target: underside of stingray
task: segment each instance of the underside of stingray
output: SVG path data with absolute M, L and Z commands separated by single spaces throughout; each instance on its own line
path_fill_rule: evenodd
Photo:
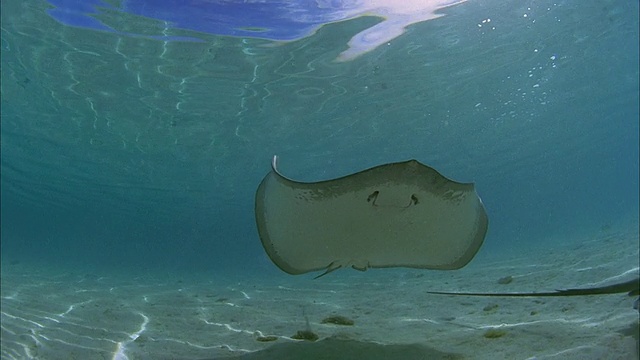
M 286 178 L 277 169 L 277 157 L 273 158 L 271 172 L 263 179 L 256 192 L 255 213 L 259 235 L 267 254 L 278 267 L 289 274 L 299 274 L 321 270 L 325 271 L 321 276 L 338 268 L 351 267 L 358 270 L 388 267 L 403 267 L 448 270 L 461 268 L 474 257 L 484 240 L 488 224 L 486 212 L 472 184 L 459 183 L 446 178 L 435 170 L 414 160 L 381 165 L 354 174 L 331 180 L 305 183 Z

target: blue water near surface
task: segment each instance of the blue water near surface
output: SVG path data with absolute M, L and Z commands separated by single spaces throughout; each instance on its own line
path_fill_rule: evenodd
M 257 5 L 244 9 L 211 3 L 212 12 L 163 8 L 161 2 L 85 3 L 84 10 L 71 1 L 2 2 L 2 165 L 1 169 L 2 261 L 9 263 L 40 263 L 83 268 L 242 273 L 269 272 L 280 274 L 264 253 L 257 234 L 253 213 L 254 193 L 274 154 L 279 155 L 281 171 L 291 178 L 307 181 L 330 179 L 387 162 L 416 159 L 461 182 L 474 182 L 488 212 L 490 226 L 481 254 L 521 253 L 533 245 L 576 241 L 620 223 L 638 222 L 638 138 L 639 110 L 638 1 L 469 1 L 439 10 L 442 17 L 409 25 L 404 33 L 381 45 L 373 41 L 360 43 L 347 58 L 341 56 L 356 35 L 383 22 L 385 18 L 319 9 L 312 18 L 279 18 L 274 8 Z M 308 12 L 312 2 L 301 2 Z
M 118 6 L 99 0 L 85 1 L 52 0 L 48 2 L 54 6 L 46 12 L 62 24 L 112 32 L 121 32 L 118 28 L 107 25 L 97 18 L 101 13 L 110 12 L 120 15 L 130 14 L 163 21 L 172 28 L 186 29 L 210 34 L 257 37 L 275 40 L 294 40 L 310 34 L 316 28 L 327 22 L 341 18 L 340 13 L 349 8 L 354 8 L 355 4 L 328 3 L 323 7 L 315 1 L 299 1 L 295 2 L 281 1 L 260 2 L 214 1 L 203 2 L 189 1 L 180 3 L 157 1 L 131 1 L 121 2 Z M 176 39 L 170 34 L 157 34 L 169 40 Z

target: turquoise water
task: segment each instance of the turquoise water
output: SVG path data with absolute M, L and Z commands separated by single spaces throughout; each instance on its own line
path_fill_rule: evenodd
M 480 254 L 517 253 L 533 245 L 580 241 L 581 236 L 638 220 L 638 3 L 625 1 L 586 3 L 579 1 L 494 2 L 473 0 L 441 11 L 447 16 L 410 26 L 402 36 L 349 62 L 335 61 L 353 35 L 381 21 L 371 16 L 326 25 L 310 37 L 284 43 L 173 30 L 175 36 L 195 37 L 203 41 L 172 41 L 65 26 L 47 15 L 47 3 L 9 1 L 2 4 L 2 259 L 4 263 L 33 263 L 75 268 L 186 271 L 214 271 L 234 273 L 269 272 L 281 276 L 264 253 L 255 229 L 253 207 L 255 189 L 269 169 L 272 156 L 278 154 L 282 173 L 306 181 L 329 179 L 388 162 L 417 159 L 456 181 L 474 182 L 488 212 L 491 226 Z M 157 32 L 159 21 L 135 17 L 119 18 L 106 13 L 100 20 L 129 33 Z
M 211 34 L 173 27 L 168 22 L 109 10 L 90 14 L 109 31 L 71 26 L 52 17 L 66 15 L 45 1 L 2 1 L 1 78 L 1 159 L 2 358 L 148 359 L 221 357 L 259 350 L 270 344 L 256 341 L 258 335 L 275 335 L 279 344 L 295 344 L 291 337 L 309 321 L 322 338 L 335 335 L 335 328 L 319 323 L 329 313 L 356 318 L 351 339 L 391 344 L 420 344 L 472 358 L 596 359 L 610 353 L 632 354 L 637 338 L 637 312 L 630 307 L 633 299 L 620 295 L 573 299 L 503 299 L 496 302 L 426 295 L 426 291 L 548 291 L 617 281 L 638 273 L 639 163 L 639 26 L 637 1 L 515 1 L 471 0 L 438 11 L 444 16 L 408 26 L 405 33 L 350 60 L 343 57 L 351 38 L 382 22 L 381 17 L 348 15 L 345 21 L 329 23 L 295 40 L 285 41 Z M 264 253 L 254 221 L 254 195 L 275 154 L 284 175 L 302 181 L 327 180 L 385 163 L 416 159 L 453 180 L 474 183 L 489 216 L 489 231 L 477 256 L 462 271 L 436 271 L 395 269 L 341 270 L 314 281 L 315 274 L 292 276 L 281 272 Z M 486 329 L 507 329 L 505 340 L 487 340 Z M 507 288 L 495 281 L 508 275 L 515 280 Z M 262 30 L 244 27 L 240 35 Z

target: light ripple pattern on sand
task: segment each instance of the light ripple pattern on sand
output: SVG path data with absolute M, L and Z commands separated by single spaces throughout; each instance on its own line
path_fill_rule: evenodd
M 516 260 L 485 254 L 458 272 L 434 272 L 415 270 L 388 270 L 344 273 L 318 280 L 282 275 L 237 278 L 232 274 L 180 274 L 131 276 L 127 273 L 91 274 L 24 264 L 2 265 L 1 355 L 2 359 L 40 358 L 44 359 L 97 358 L 116 360 L 184 358 L 217 358 L 261 350 L 274 343 L 256 341 L 260 336 L 275 336 L 275 344 L 290 341 L 297 331 L 306 329 L 305 315 L 312 330 L 322 338 L 338 336 L 381 343 L 416 343 L 478 359 L 484 357 L 474 349 L 483 349 L 486 357 L 546 359 L 583 359 L 607 353 L 633 354 L 635 342 L 624 331 L 637 322 L 637 311 L 632 308 L 633 298 L 621 294 L 583 298 L 454 298 L 425 293 L 431 290 L 526 291 L 573 287 L 606 279 L 620 279 L 637 274 L 638 236 L 635 228 L 632 232 L 601 235 L 601 241 L 568 243 L 550 254 L 544 248 L 527 250 L 527 256 Z M 355 324 L 347 327 L 321 323 L 330 315 L 342 315 L 354 320 Z M 495 340 L 484 337 L 485 332 L 492 329 L 504 331 L 505 335 Z M 513 276 L 513 282 L 505 286 L 496 282 L 506 275 Z M 591 271 L 578 271 L 589 266 Z

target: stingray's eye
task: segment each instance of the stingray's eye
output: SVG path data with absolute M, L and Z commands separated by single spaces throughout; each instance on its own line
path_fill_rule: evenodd
M 412 194 L 411 197 L 412 204 L 414 205 L 418 204 L 418 199 L 416 195 L 414 194 Z

